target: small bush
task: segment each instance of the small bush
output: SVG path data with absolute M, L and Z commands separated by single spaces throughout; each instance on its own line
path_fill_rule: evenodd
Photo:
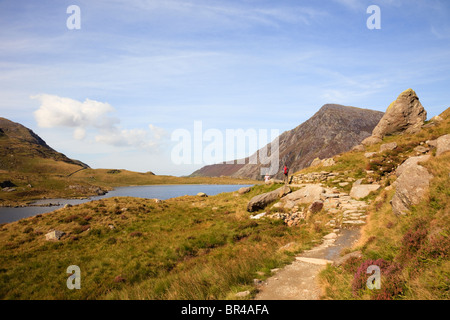
M 72 216 L 67 216 L 63 221 L 67 223 L 69 223 L 73 221 L 79 220 L 81 218 L 77 215 L 70 215 Z
M 87 231 L 90 227 L 90 225 L 85 225 L 81 226 L 78 226 L 73 229 L 73 233 L 78 234 L 83 233 L 81 232 Z
M 136 231 L 129 234 L 131 235 L 129 236 L 134 237 L 140 237 L 142 236 L 142 232 Z
M 110 238 L 106 241 L 108 245 L 109 244 L 113 244 L 117 243 L 117 240 L 114 238 L 112 237 Z
M 31 227 L 28 227 L 24 229 L 23 233 L 30 233 L 34 231 L 35 230 Z

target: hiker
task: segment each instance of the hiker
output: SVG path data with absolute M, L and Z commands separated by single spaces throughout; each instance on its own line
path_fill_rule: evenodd
M 265 180 L 266 184 L 268 181 L 269 183 L 270 177 L 267 173 L 265 176 Z
M 285 165 L 283 170 L 285 178 L 285 183 L 288 184 L 288 174 L 289 170 L 287 166 Z

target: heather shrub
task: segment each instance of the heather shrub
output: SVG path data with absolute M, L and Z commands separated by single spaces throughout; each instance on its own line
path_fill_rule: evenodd
M 417 253 L 426 239 L 428 233 L 425 225 L 419 221 L 413 225 L 413 227 L 408 230 L 403 237 L 401 251 L 399 255 L 399 262 L 406 262 L 410 260 L 415 257 Z
M 371 265 L 375 265 L 379 267 L 383 275 L 383 270 L 386 270 L 390 265 L 390 263 L 382 259 L 373 260 L 369 259 L 360 264 L 356 271 L 352 284 L 352 292 L 355 297 L 359 296 L 360 290 L 366 288 L 366 283 L 371 274 L 367 274 L 367 270 Z
M 357 272 L 358 268 L 361 264 L 362 262 L 362 258 L 358 257 L 350 257 L 346 262 L 342 264 L 342 268 L 347 272 L 354 274 Z
M 385 270 L 381 269 L 381 271 L 383 278 L 381 284 L 381 290 L 374 290 L 374 294 L 372 295 L 372 299 L 377 300 L 391 300 L 400 295 L 404 292 L 405 288 L 404 287 L 405 283 L 401 276 L 402 268 L 400 264 L 395 263 L 391 263 Z

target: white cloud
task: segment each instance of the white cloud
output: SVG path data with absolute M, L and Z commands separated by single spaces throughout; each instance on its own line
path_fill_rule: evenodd
M 106 115 L 114 111 L 114 109 L 108 103 L 104 103 L 88 99 L 82 102 L 68 98 L 61 97 L 54 95 L 43 94 L 30 97 L 33 99 L 39 100 L 41 104 L 40 108 L 34 112 L 35 117 L 40 127 L 49 128 L 62 126 L 63 127 L 71 127 L 80 128 L 92 126 L 97 128 L 108 127 L 117 121 L 117 120 Z
M 89 129 L 95 130 L 99 133 L 95 136 L 95 141 L 101 143 L 118 147 L 129 147 L 141 149 L 150 149 L 158 147 L 161 140 L 165 139 L 168 136 L 165 130 L 149 123 L 149 130 L 139 129 L 123 129 L 119 127 L 120 120 L 110 115 L 116 110 L 112 106 L 106 103 L 88 99 L 82 102 L 70 98 L 60 97 L 55 95 L 41 94 L 30 98 L 39 100 L 41 104 L 38 110 L 34 112 L 35 118 L 39 126 L 45 128 L 66 127 L 74 129 L 73 136 L 75 140 L 84 140 Z

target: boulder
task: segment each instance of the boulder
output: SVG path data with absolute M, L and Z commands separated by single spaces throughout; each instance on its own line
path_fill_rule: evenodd
M 423 156 L 410 157 L 398 167 L 395 172 L 398 178 L 399 177 L 400 177 L 404 171 L 408 168 L 417 166 L 419 163 L 420 162 L 425 162 L 429 160 L 431 156 L 429 155 L 425 155 Z
M 204 192 L 199 192 L 197 195 L 197 196 L 202 197 L 207 197 L 207 194 L 203 193 Z
M 317 158 L 316 158 L 311 162 L 310 166 L 313 167 L 321 165 L 322 161 L 321 159 Z
M 250 296 L 250 291 L 246 290 L 248 291 L 239 292 L 234 295 L 238 298 L 243 298 L 248 296 L 249 294 Z
M 436 156 L 439 156 L 445 152 L 450 151 L 450 134 L 448 134 L 438 138 L 436 142 L 436 148 L 437 148 L 436 152 Z
M 46 240 L 59 240 L 65 233 L 65 232 L 57 230 L 53 230 L 46 234 L 45 235 Z
M 362 143 L 364 145 L 369 145 L 381 142 L 384 137 L 388 135 L 403 133 L 414 133 L 419 131 L 427 117 L 427 113 L 420 102 L 418 96 L 412 89 L 408 89 L 400 94 L 394 102 L 393 101 L 378 124 L 374 129 L 371 137 L 365 139 Z
M 420 102 L 418 96 L 412 89 L 408 89 L 400 94 L 398 98 L 389 106 L 385 114 L 373 131 L 373 136 L 382 137 L 389 135 L 403 132 L 408 133 L 414 133 L 419 131 L 427 117 L 427 113 Z
M 17 187 L 16 185 L 9 180 L 5 180 L 5 181 L 0 182 L 0 188 L 10 188 Z
M 251 191 L 251 187 L 243 187 L 239 189 L 238 192 L 238 193 L 242 195 L 243 194 L 245 194 Z
M 283 208 L 288 209 L 293 209 L 295 206 L 296 205 L 294 201 L 289 200 L 287 201 L 286 201 L 283 207 Z
M 364 152 L 365 150 L 365 149 L 364 145 L 360 144 L 361 145 L 357 145 L 352 148 L 352 151 L 360 152 Z
M 379 137 L 374 136 L 370 136 L 362 141 L 362 145 L 367 146 L 368 146 L 383 142 L 381 141 L 383 140 Z
M 279 198 L 281 198 L 286 195 L 290 193 L 291 193 L 291 189 L 287 186 L 285 186 L 278 189 L 279 191 L 279 195 L 278 193 Z
M 322 160 L 322 166 L 327 167 L 335 165 L 336 163 L 333 158 L 330 158 Z
M 394 184 L 396 191 L 392 200 L 391 203 L 393 211 L 396 215 L 406 215 L 411 206 L 418 204 L 423 198 L 428 190 L 430 181 L 434 177 L 424 167 L 418 164 L 419 159 L 429 158 L 431 156 L 422 156 L 420 157 L 414 157 L 409 159 L 396 170 L 398 177 Z
M 350 192 L 350 196 L 355 199 L 359 199 L 363 198 L 367 196 L 373 191 L 374 191 L 378 190 L 381 186 L 377 184 L 360 184 L 358 185 L 354 185 L 351 190 Z
M 415 151 L 419 153 L 427 153 L 430 149 L 427 147 L 422 146 L 418 146 L 414 148 L 414 152 Z
M 251 212 L 259 210 L 264 208 L 270 203 L 278 199 L 280 194 L 285 187 L 284 186 L 282 187 L 270 192 L 258 195 L 252 198 L 249 202 L 247 206 L 247 211 Z
M 365 153 L 364 156 L 367 158 L 371 158 L 377 154 L 377 152 L 367 152 L 369 153 Z
M 323 206 L 324 206 L 324 202 L 320 200 L 317 200 L 313 202 L 308 209 L 311 213 L 316 213 L 322 210 Z
M 396 142 L 394 142 L 390 143 L 384 144 L 380 146 L 380 152 L 390 151 L 396 149 L 398 145 L 397 144 Z
M 320 200 L 321 194 L 325 192 L 324 188 L 320 186 L 315 184 L 310 184 L 312 185 L 307 185 L 304 187 L 296 191 L 291 193 L 281 199 L 284 201 L 290 200 L 295 202 L 296 204 L 301 203 L 311 203 L 317 200 Z

